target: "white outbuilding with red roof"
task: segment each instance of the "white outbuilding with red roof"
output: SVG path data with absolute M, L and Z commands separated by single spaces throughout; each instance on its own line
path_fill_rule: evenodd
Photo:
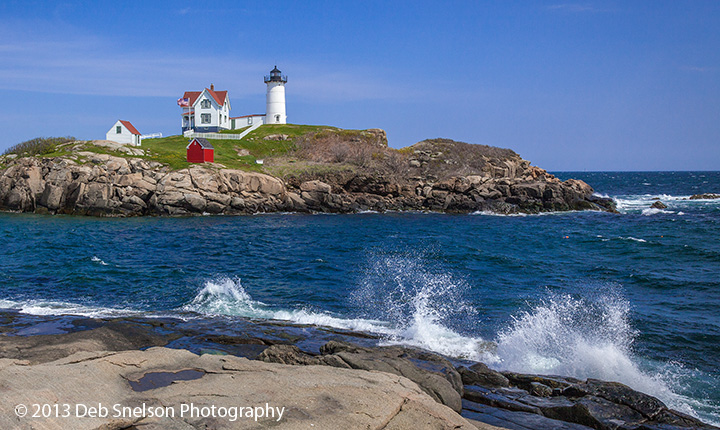
M 141 143 L 141 133 L 128 121 L 118 120 L 106 134 L 106 140 L 124 144 L 131 144 L 139 147 Z

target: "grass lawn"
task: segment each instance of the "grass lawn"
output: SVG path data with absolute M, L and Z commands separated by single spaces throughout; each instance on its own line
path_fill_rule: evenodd
M 229 139 L 208 139 L 215 149 L 214 161 L 228 168 L 263 172 L 262 165 L 257 164 L 256 160 L 285 155 L 295 149 L 295 140 L 299 137 L 308 133 L 329 129 L 338 130 L 334 127 L 286 124 L 275 124 L 271 125 L 264 125 L 255 130 L 241 140 Z M 193 164 L 186 161 L 186 147 L 190 140 L 180 135 L 161 138 L 143 140 L 141 148 L 148 154 L 146 158 L 166 164 L 175 170 L 185 168 Z M 265 140 L 264 138 L 271 135 L 286 135 L 288 140 Z M 224 130 L 220 134 L 241 134 L 241 130 Z M 238 152 L 245 149 L 250 155 L 239 156 Z
M 326 169 L 327 167 L 299 163 L 296 167 L 292 156 L 297 139 L 303 135 L 329 130 L 339 133 L 359 133 L 355 130 L 343 130 L 336 127 L 287 124 L 266 124 L 256 129 L 242 139 L 208 139 L 214 148 L 214 161 L 228 168 L 260 172 L 286 173 L 298 170 Z M 44 157 L 70 156 L 79 151 L 86 151 L 128 158 L 142 158 L 166 164 L 174 170 L 186 168 L 194 164 L 186 162 L 186 147 L 191 140 L 181 135 L 143 140 L 140 149 L 145 151 L 146 156 L 134 156 L 87 142 L 79 146 L 72 142 L 54 145 L 46 148 L 44 153 L 38 155 Z M 284 167 L 272 162 L 264 165 L 257 164 L 257 160 L 277 159 Z M 224 130 L 220 134 L 240 134 L 244 129 Z M 273 135 L 283 135 L 285 140 L 264 139 Z M 10 160 L 0 156 L 0 167 Z M 82 162 L 82 156 L 78 161 Z

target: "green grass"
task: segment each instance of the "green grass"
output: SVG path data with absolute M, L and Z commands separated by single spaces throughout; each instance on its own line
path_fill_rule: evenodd
M 256 160 L 274 157 L 282 156 L 295 149 L 295 142 L 297 138 L 308 133 L 331 129 L 336 130 L 336 127 L 285 124 L 274 124 L 272 125 L 264 125 L 255 130 L 241 140 L 227 139 L 208 139 L 214 148 L 214 161 L 229 168 L 263 172 L 263 166 L 256 163 Z M 144 140 L 141 147 L 148 154 L 145 158 L 160 162 L 168 165 L 175 170 L 189 167 L 192 163 L 186 162 L 186 147 L 190 140 L 180 135 Z M 264 140 L 266 136 L 281 134 L 288 136 L 287 140 Z M 220 134 L 240 134 L 244 129 L 224 130 Z M 243 149 L 247 150 L 249 155 L 239 157 L 238 152 Z
M 335 127 L 291 124 L 262 125 L 241 140 L 229 139 L 208 139 L 214 148 L 214 161 L 228 168 L 261 172 L 270 171 L 269 165 L 262 165 L 255 163 L 259 159 L 284 158 L 296 149 L 295 145 L 298 138 L 309 133 L 317 133 L 326 130 L 342 133 L 358 133 L 353 130 L 342 130 Z M 103 147 L 95 146 L 88 141 L 76 150 L 72 143 L 59 144 L 46 149 L 45 157 L 65 156 L 72 155 L 79 151 L 85 151 L 116 156 L 126 158 L 141 158 L 162 163 L 174 170 L 186 168 L 194 164 L 186 162 L 186 147 L 190 139 L 180 135 L 161 138 L 143 140 L 140 149 L 145 150 L 146 156 L 135 156 Z M 308 170 L 321 169 L 325 167 L 306 165 L 302 163 L 295 166 L 287 166 L 285 170 Z M 287 140 L 265 140 L 264 138 L 271 135 L 285 135 Z M 240 134 L 244 129 L 224 130 L 220 134 Z M 237 153 L 242 150 L 247 150 L 249 155 L 241 156 Z

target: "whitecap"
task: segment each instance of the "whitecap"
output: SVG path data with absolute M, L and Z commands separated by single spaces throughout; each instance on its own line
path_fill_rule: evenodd
M 94 318 L 136 315 L 141 313 L 140 311 L 128 309 L 87 305 L 69 302 L 44 300 L 26 300 L 22 301 L 0 300 L 0 308 L 15 310 L 21 313 L 40 316 L 59 315 L 70 315 L 91 317 Z
M 646 243 L 647 241 L 648 240 L 632 237 L 633 236 L 624 237 L 620 236 L 619 239 L 626 240 L 634 241 L 642 243 Z
M 657 208 L 647 208 L 642 210 L 642 215 L 646 216 L 650 216 L 658 214 L 672 214 L 676 212 Z
M 285 321 L 298 324 L 322 326 L 380 334 L 390 334 L 387 323 L 381 321 L 365 319 L 350 319 L 337 317 L 325 312 L 317 312 L 303 308 L 299 309 L 279 309 L 254 299 L 245 291 L 239 279 L 222 278 L 206 281 L 191 302 L 182 307 L 181 310 L 209 316 L 235 316 L 253 319 L 261 319 Z
M 108 264 L 101 259 L 96 256 L 93 256 L 91 259 L 91 261 L 99 263 L 100 265 L 107 266 Z

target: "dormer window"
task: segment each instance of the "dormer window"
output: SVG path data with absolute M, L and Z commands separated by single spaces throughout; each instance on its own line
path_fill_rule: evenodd
M 201 102 L 201 108 L 206 109 L 210 108 L 211 107 L 211 103 L 210 100 L 206 99 L 203 99 Z

